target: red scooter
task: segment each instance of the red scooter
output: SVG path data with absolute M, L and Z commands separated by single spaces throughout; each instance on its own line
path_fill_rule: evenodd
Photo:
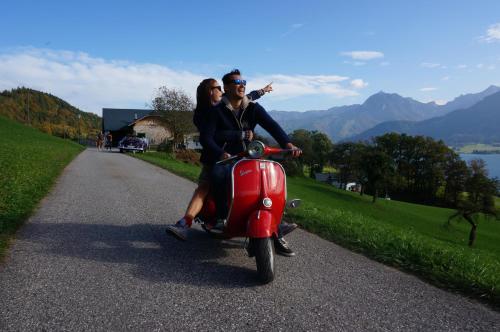
M 203 209 L 198 216 L 197 220 L 207 232 L 216 234 L 220 238 L 244 237 L 249 239 L 247 243 L 246 248 L 250 257 L 255 257 L 259 279 L 265 283 L 271 282 L 275 276 L 273 245 L 273 237 L 278 237 L 278 228 L 281 222 L 285 207 L 295 208 L 300 204 L 300 200 L 296 199 L 287 203 L 286 177 L 285 172 L 281 164 L 275 161 L 260 159 L 266 156 L 279 155 L 292 152 L 293 150 L 268 147 L 259 141 L 253 141 L 248 146 L 247 150 L 222 162 L 234 162 L 231 171 L 230 191 L 228 190 L 228 201 L 229 212 L 222 232 L 217 233 L 212 229 L 216 216 L 215 199 L 211 194 L 206 199 Z

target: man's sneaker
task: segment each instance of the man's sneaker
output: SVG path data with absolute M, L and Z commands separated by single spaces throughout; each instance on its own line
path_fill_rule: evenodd
M 184 217 L 177 222 L 177 223 L 172 225 L 168 225 L 166 229 L 166 232 L 173 235 L 179 239 L 186 241 L 189 228 Z
M 280 229 L 281 236 L 285 236 L 285 235 L 290 233 L 295 230 L 298 226 L 296 223 L 290 223 L 282 222 L 279 226 L 279 231 Z
M 278 238 L 275 238 L 274 241 L 275 251 L 277 254 L 289 257 L 295 256 L 295 252 L 289 247 L 287 241 L 282 237 Z

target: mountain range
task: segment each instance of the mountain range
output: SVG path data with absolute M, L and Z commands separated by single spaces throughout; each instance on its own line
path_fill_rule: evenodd
M 500 91 L 486 97 L 468 108 L 459 109 L 448 113 L 446 115 L 437 117 L 422 121 L 392 121 L 382 123 L 358 135 L 354 136 L 348 139 L 353 141 L 364 140 L 390 132 L 405 133 L 409 135 L 422 135 L 444 140 L 448 145 L 458 146 L 470 143 L 496 143 L 500 142 Z
M 398 126 L 402 130 L 411 123 L 441 117 L 457 110 L 470 108 L 486 97 L 500 92 L 500 87 L 492 85 L 485 90 L 478 93 L 473 93 L 462 95 L 443 105 L 439 105 L 434 102 L 424 103 L 393 93 L 380 92 L 371 96 L 362 104 L 334 107 L 327 110 L 317 111 L 298 112 L 270 111 L 271 116 L 288 132 L 301 128 L 311 130 L 317 130 L 325 133 L 334 141 L 356 138 L 361 134 L 366 137 L 364 132 L 379 125 L 377 132 L 381 133 L 386 127 L 390 129 L 392 125 L 385 122 L 398 122 Z

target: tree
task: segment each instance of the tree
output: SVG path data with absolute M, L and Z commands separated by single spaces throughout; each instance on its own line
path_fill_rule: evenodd
M 303 166 L 305 165 L 312 166 L 313 154 L 313 142 L 310 131 L 303 129 L 298 129 L 289 134 L 290 139 L 293 144 L 301 149 L 303 153 L 299 159 L 295 159 L 293 163 L 286 162 L 285 165 L 290 166 L 294 166 L 289 169 L 294 172 L 299 168 L 303 171 Z
M 459 201 L 457 210 L 453 215 L 448 218 L 448 224 L 455 218 L 465 219 L 471 226 L 468 244 L 471 248 L 473 246 L 476 238 L 479 217 L 482 213 L 486 217 L 498 219 L 494 198 L 498 191 L 499 179 L 490 179 L 486 170 L 484 161 L 480 159 L 474 159 L 469 162 L 470 175 L 465 184 L 465 188 L 467 192 L 466 198 Z
M 443 199 L 446 205 L 449 206 L 457 207 L 461 194 L 465 191 L 465 187 L 467 179 L 470 178 L 469 170 L 466 163 L 460 159 L 459 155 L 454 152 L 450 150 L 448 157 L 447 155 L 446 163 L 444 171 L 445 181 L 446 182 L 444 191 L 444 195 Z
M 322 172 L 324 167 L 328 161 L 333 147 L 332 143 L 328 136 L 324 133 L 316 131 L 313 131 L 311 134 L 313 155 L 312 159 L 313 165 L 318 165 L 310 169 L 318 172 Z
M 172 89 L 162 86 L 157 91 L 156 95 L 152 101 L 152 108 L 161 115 L 168 124 L 173 133 L 174 146 L 180 146 L 184 141 L 184 137 L 188 132 L 191 125 L 185 121 L 185 117 L 179 113 L 184 112 L 193 111 L 194 107 L 194 103 L 188 95 L 182 90 L 172 88 Z
M 194 108 L 194 103 L 190 97 L 181 89 L 169 88 L 162 86 L 157 91 L 155 96 L 152 101 L 152 108 L 156 111 L 192 111 Z
M 330 155 L 330 161 L 337 171 L 338 180 L 341 188 L 342 188 L 348 183 L 352 181 L 357 181 L 362 185 L 361 188 L 360 195 L 363 195 L 364 189 L 364 185 L 367 183 L 361 171 L 361 158 L 367 145 L 360 143 L 344 142 L 344 143 L 335 144 Z
M 375 203 L 378 197 L 378 195 L 381 189 L 386 189 L 389 181 L 393 173 L 392 160 L 385 152 L 373 146 L 368 146 L 361 157 L 361 171 L 366 179 L 366 184 L 372 191 L 373 197 L 372 202 Z

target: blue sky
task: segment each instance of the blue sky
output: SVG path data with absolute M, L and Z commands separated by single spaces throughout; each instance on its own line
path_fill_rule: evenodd
M 100 114 L 102 107 L 144 107 L 151 99 L 156 88 L 163 85 L 183 89 L 193 96 L 197 84 L 205 77 L 219 78 L 231 68 L 240 68 L 249 82 L 249 89 L 259 88 L 273 80 L 275 91 L 259 101 L 268 109 L 301 111 L 362 102 L 377 91 L 395 92 L 422 101 L 444 102 L 464 93 L 481 91 L 493 84 L 500 85 L 500 1 L 361 1 L 227 1 L 209 2 L 187 1 L 11 1 L 3 4 L 0 25 L 0 89 L 10 89 L 22 85 L 52 93 L 85 110 Z

